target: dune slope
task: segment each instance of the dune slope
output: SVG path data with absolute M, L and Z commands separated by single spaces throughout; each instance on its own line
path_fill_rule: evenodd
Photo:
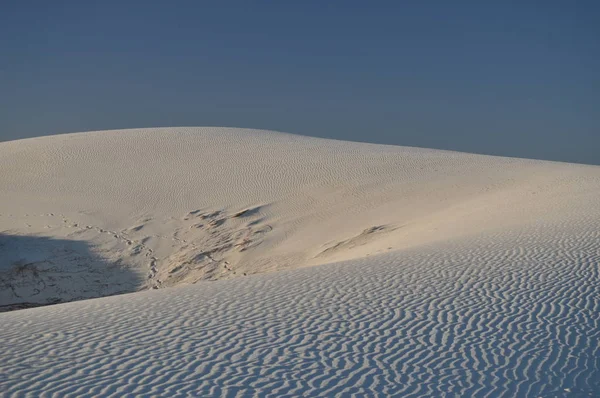
M 600 291 L 598 227 L 584 221 L 570 225 L 541 224 L 515 233 L 510 231 L 316 267 L 83 301 L 0 314 L 0 337 L 2 352 L 0 388 L 8 396 L 113 396 L 214 396 L 235 397 L 258 396 L 286 397 L 299 396 L 463 396 L 478 397 L 597 396 L 600 392 Z
M 182 128 L 100 132 L 36 138 L 0 144 L 0 253 L 1 305 L 13 308 L 129 292 L 133 293 L 0 314 L 0 390 L 7 396 L 475 396 L 598 396 L 600 387 L 600 167 L 318 139 L 264 131 L 206 128 Z

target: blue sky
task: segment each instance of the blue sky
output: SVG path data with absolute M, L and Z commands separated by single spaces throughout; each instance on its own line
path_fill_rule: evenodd
M 228 126 L 270 129 L 307 135 L 381 143 L 429 147 L 492 154 L 600 164 L 600 3 L 592 1 L 499 2 L 459 1 L 340 1 L 336 2 L 304 1 L 143 2 L 27 1 L 3 2 L 0 17 L 0 140 L 78 131 L 159 126 Z

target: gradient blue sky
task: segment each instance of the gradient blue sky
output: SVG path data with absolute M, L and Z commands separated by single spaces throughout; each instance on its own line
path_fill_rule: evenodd
M 16 0 L 2 2 L 0 13 L 0 140 L 77 131 L 158 126 L 228 126 L 270 129 L 300 134 L 370 142 L 440 148 L 482 153 L 600 164 L 600 1 L 517 1 L 513 2 L 453 1 L 253 1 L 202 2 L 198 1 L 38 1 Z

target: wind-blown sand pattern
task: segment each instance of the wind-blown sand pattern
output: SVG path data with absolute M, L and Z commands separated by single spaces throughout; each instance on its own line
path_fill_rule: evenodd
M 0 189 L 3 194 L 0 221 L 0 262 L 1 304 L 8 309 L 128 292 L 134 293 L 0 314 L 0 391 L 7 396 L 450 396 L 599 396 L 600 387 L 600 167 L 327 140 L 253 130 L 187 128 L 116 131 L 45 137 L 0 144 Z

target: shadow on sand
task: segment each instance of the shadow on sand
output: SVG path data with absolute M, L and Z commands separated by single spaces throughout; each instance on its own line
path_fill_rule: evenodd
M 125 293 L 136 291 L 141 284 L 141 276 L 119 263 L 109 262 L 99 257 L 85 241 L 56 239 L 37 236 L 9 235 L 0 233 L 0 312 Z

